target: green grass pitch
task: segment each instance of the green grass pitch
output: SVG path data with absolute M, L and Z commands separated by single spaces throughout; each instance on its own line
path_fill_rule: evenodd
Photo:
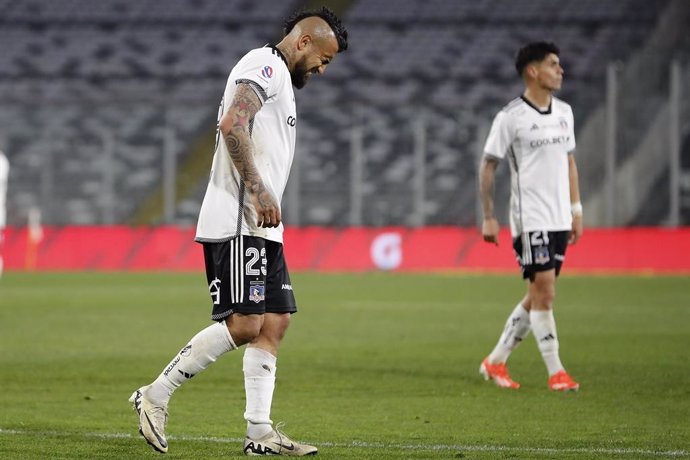
M 460 458 L 475 459 L 690 458 L 690 277 L 604 277 L 571 276 L 566 272 L 558 284 L 556 312 L 563 364 L 581 384 L 580 393 L 560 394 L 548 392 L 546 371 L 531 335 L 511 357 L 509 364 L 513 377 L 523 385 L 519 391 L 502 390 L 480 379 L 477 366 L 493 346 L 508 314 L 523 294 L 524 285 L 519 276 L 434 274 L 292 275 L 300 311 L 294 318 L 278 359 L 278 377 L 272 415 L 274 421 L 286 421 L 286 433 L 320 447 L 320 458 L 343 459 Z M 34 458 L 193 459 L 241 458 L 244 400 L 241 352 L 231 352 L 179 390 L 172 399 L 168 429 L 170 452 L 164 457 L 149 448 L 137 433 L 135 416 L 127 400 L 133 390 L 152 380 L 196 331 L 209 324 L 210 303 L 203 273 L 187 274 L 35 274 L 6 273 L 0 281 L 0 459 Z

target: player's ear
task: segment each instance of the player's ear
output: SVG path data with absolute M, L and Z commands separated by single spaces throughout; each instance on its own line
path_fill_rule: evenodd
M 312 38 L 309 34 L 305 34 L 300 37 L 300 38 L 297 44 L 297 46 L 298 50 L 302 50 L 306 48 L 311 42 Z

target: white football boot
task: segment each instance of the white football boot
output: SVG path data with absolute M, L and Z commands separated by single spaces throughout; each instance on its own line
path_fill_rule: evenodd
M 129 399 L 138 414 L 139 420 L 139 431 L 146 441 L 150 445 L 158 452 L 165 453 L 168 451 L 168 444 L 165 435 L 165 429 L 167 422 L 168 414 L 166 408 L 153 405 L 150 401 L 146 399 L 143 393 L 149 386 L 145 386 L 135 391 Z
M 291 456 L 300 456 L 317 455 L 318 449 L 314 446 L 299 443 L 292 440 L 277 428 L 273 428 L 271 432 L 259 439 L 253 439 L 246 437 L 244 443 L 244 453 L 248 456 L 276 455 Z

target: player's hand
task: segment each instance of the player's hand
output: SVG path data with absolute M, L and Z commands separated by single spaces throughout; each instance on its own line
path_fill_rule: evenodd
M 251 197 L 257 213 L 257 225 L 260 227 L 277 227 L 281 221 L 281 212 L 277 202 L 272 193 L 265 188 L 257 193 L 252 193 Z
M 497 247 L 499 243 L 498 237 L 500 226 L 495 218 L 487 218 L 483 220 L 482 228 L 482 232 L 484 241 L 495 244 Z
M 578 215 L 573 215 L 572 222 L 572 229 L 569 235 L 568 244 L 576 244 L 578 240 L 579 240 L 583 233 L 583 220 L 582 213 Z

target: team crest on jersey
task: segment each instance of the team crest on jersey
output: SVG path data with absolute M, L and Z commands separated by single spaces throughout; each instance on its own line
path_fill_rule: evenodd
M 534 249 L 534 264 L 544 265 L 550 261 L 549 251 L 547 247 L 538 247 Z
M 568 128 L 568 124 L 566 119 L 560 116 L 559 121 L 560 126 L 563 130 L 567 130 Z
M 254 302 L 259 303 L 265 299 L 265 287 L 262 281 L 258 283 L 252 283 L 249 288 L 249 300 Z
M 262 76 L 267 79 L 269 79 L 271 78 L 273 74 L 273 70 L 272 67 L 268 66 L 264 66 L 261 71 Z

